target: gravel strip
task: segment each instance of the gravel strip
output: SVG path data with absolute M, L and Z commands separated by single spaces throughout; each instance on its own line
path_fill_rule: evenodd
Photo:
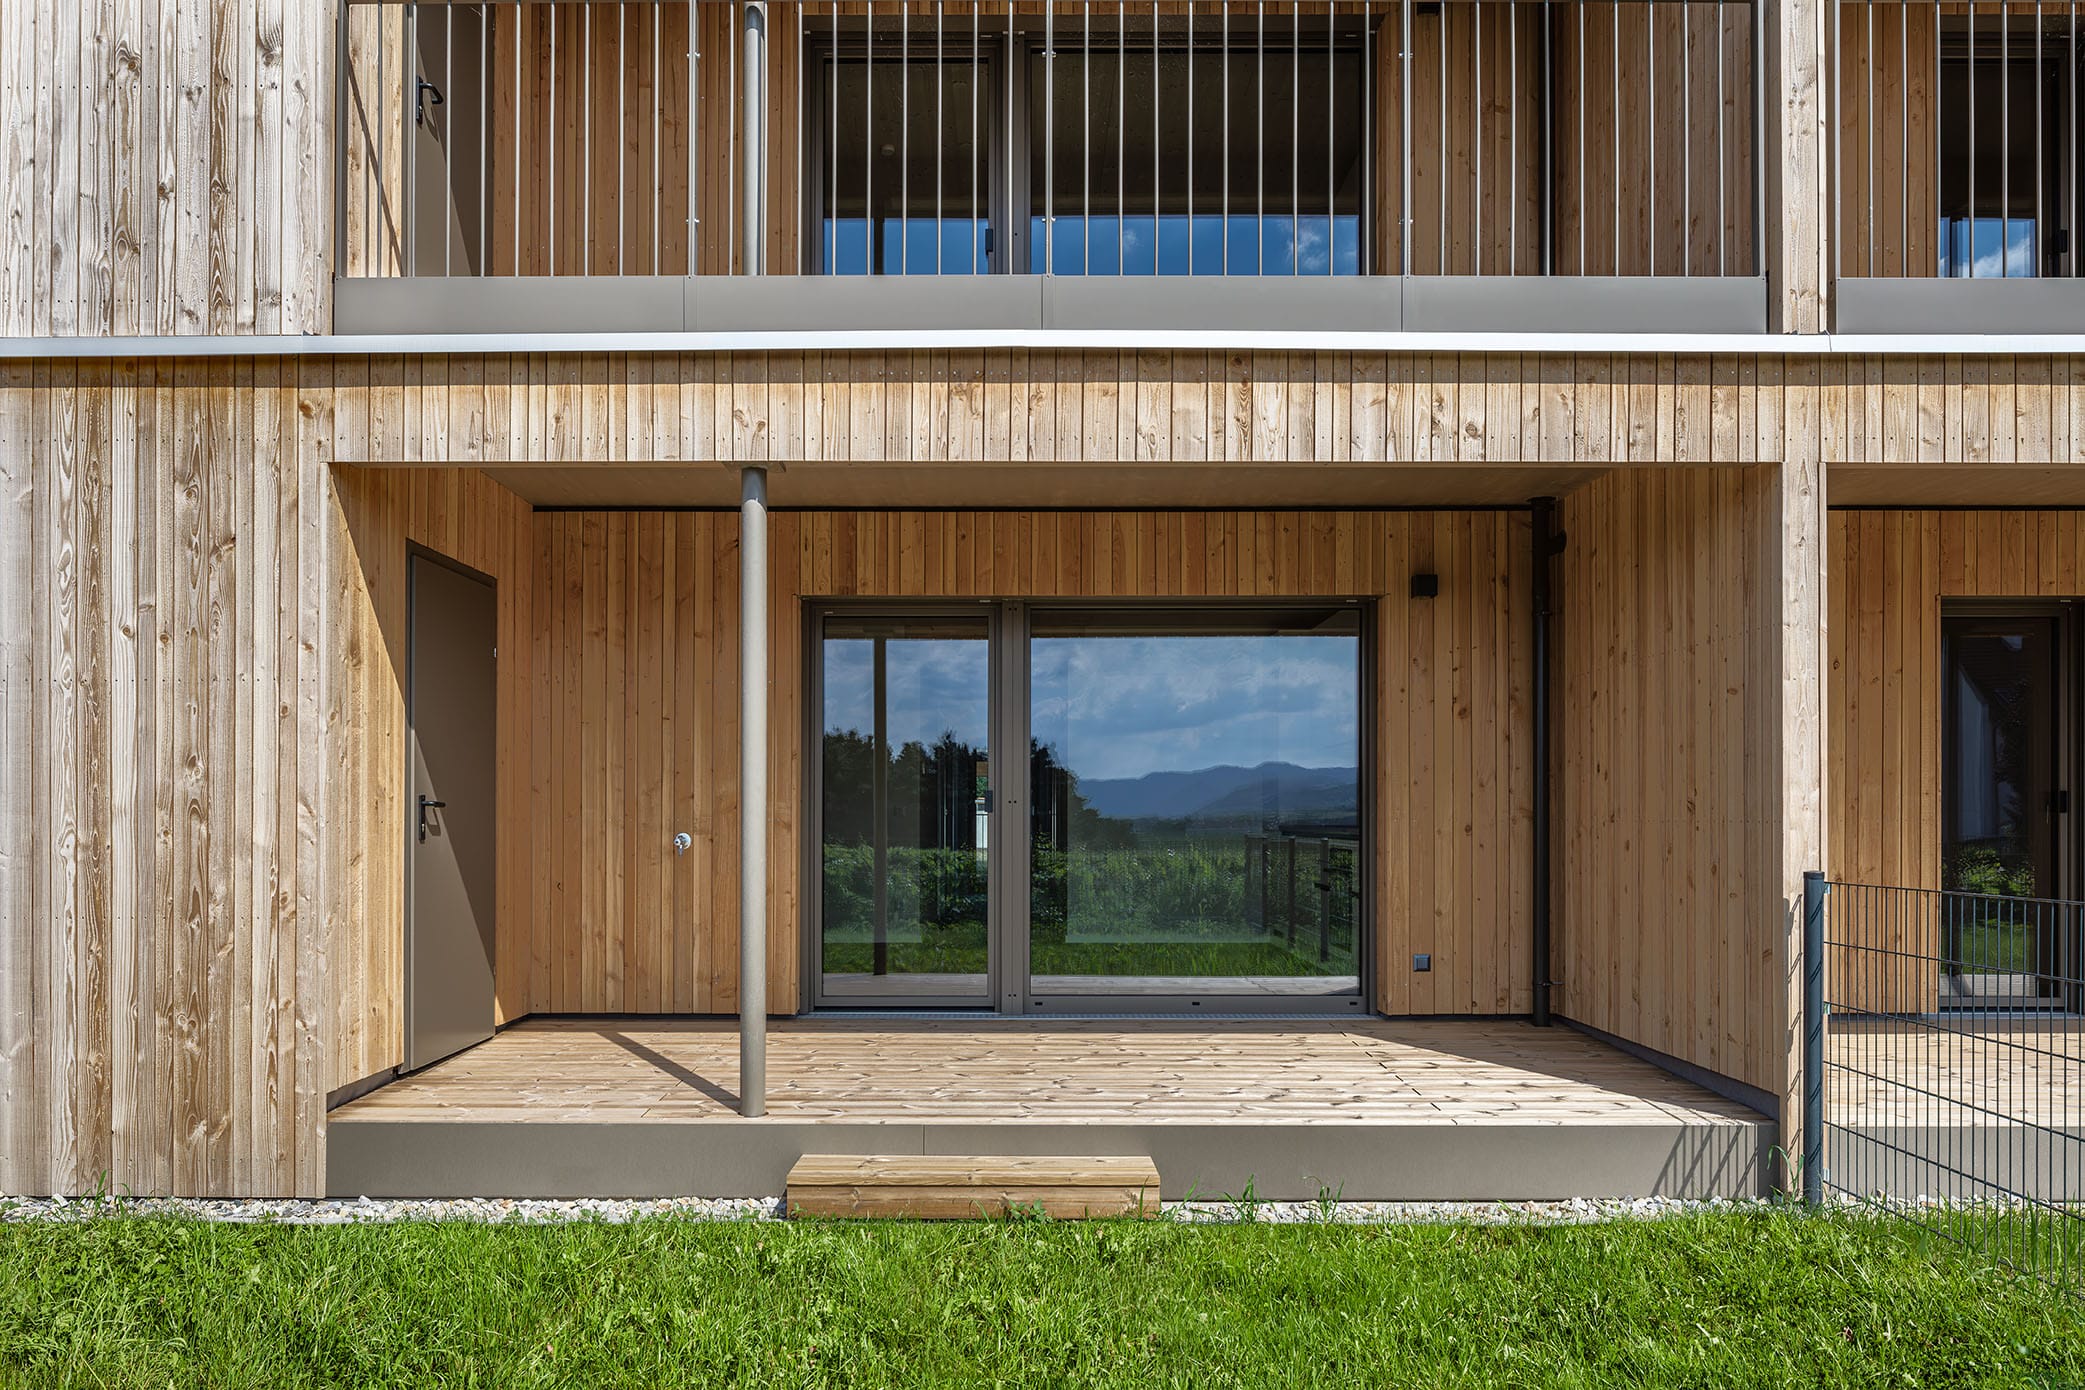
M 433 1199 L 216 1200 L 181 1198 L 108 1199 L 0 1198 L 0 1222 L 76 1221 L 128 1217 L 173 1216 L 217 1222 L 328 1225 L 429 1221 L 540 1224 L 587 1222 L 619 1223 L 651 1218 L 709 1221 L 773 1221 L 785 1217 L 782 1198 L 546 1199 L 477 1198 Z M 1567 1225 L 1626 1220 L 1654 1220 L 1695 1213 L 1765 1211 L 1777 1205 L 1764 1199 L 1687 1199 L 1650 1197 L 1506 1202 L 1237 1201 L 1198 1199 L 1163 1203 L 1162 1219 L 1183 1223 Z M 1904 1215 L 1944 1211 L 1993 1213 L 2035 1206 L 2031 1203 L 1990 1199 L 1950 1201 L 1926 1197 L 1869 1203 L 1835 1193 L 1828 1201 L 1831 1207 L 1875 1211 L 1879 1205 Z
M 220 1222 L 325 1225 L 422 1221 L 546 1224 L 592 1221 L 615 1223 L 659 1217 L 709 1221 L 765 1221 L 783 1218 L 781 1198 L 710 1198 L 546 1200 L 493 1198 L 376 1200 L 378 1199 L 274 1200 L 0 1198 L 0 1221 L 78 1221 L 129 1216 L 175 1216 Z M 1450 1223 L 1481 1224 L 1575 1224 L 1611 1220 L 1645 1220 L 1696 1212 L 1765 1209 L 1763 1201 L 1637 1198 L 1530 1202 L 1180 1201 L 1164 1203 L 1163 1219 L 1196 1224 L 1255 1221 L 1272 1224 L 1338 1223 L 1343 1224 Z

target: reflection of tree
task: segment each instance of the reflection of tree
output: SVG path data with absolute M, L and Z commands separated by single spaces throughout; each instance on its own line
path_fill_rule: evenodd
M 887 751 L 885 770 L 885 830 L 888 844 L 973 849 L 977 841 L 976 798 L 987 755 L 946 730 L 929 746 L 914 739 Z M 829 731 L 824 736 L 823 835 L 828 844 L 872 844 L 875 822 L 875 741 L 873 735 L 851 730 Z
M 1964 637 L 1953 639 L 1955 667 L 1967 691 L 1957 691 L 1952 739 L 1961 740 L 1973 729 L 1988 760 L 1982 792 L 1990 797 L 1990 814 L 1974 827 L 1980 834 L 1962 835 L 1963 825 L 1952 825 L 1944 882 L 1961 891 L 2026 895 L 2036 891 L 2034 853 L 2026 795 L 2037 778 L 2027 760 L 2035 753 L 2034 720 L 2038 692 L 2034 687 L 2032 665 L 2018 645 L 1998 637 Z M 1964 786 L 1956 792 L 1958 799 L 1972 792 Z
M 1060 764 L 1055 748 L 1038 740 L 1031 740 L 1031 841 L 1037 847 L 1063 851 L 1075 845 L 1082 849 L 1127 848 L 1136 842 L 1135 827 L 1127 820 L 1104 816 L 1090 806 L 1078 789 L 1078 774 Z

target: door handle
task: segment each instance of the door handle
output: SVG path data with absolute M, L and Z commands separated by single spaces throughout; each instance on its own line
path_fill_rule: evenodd
M 433 809 L 446 809 L 446 802 L 421 794 L 418 798 L 418 821 L 417 828 L 418 840 L 423 843 L 428 839 L 428 810 Z

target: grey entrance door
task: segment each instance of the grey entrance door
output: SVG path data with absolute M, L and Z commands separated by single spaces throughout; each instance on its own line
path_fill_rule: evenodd
M 409 778 L 405 1061 L 408 1069 L 420 1068 L 492 1035 L 494 1020 L 495 903 L 496 597 L 492 583 L 416 554 L 409 564 L 410 626 L 407 683 Z

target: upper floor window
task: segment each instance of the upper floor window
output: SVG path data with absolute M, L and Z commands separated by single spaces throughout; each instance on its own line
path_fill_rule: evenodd
M 2080 126 L 2078 92 L 2085 25 L 2073 0 L 2050 0 L 2041 6 L 1937 4 L 1934 0 L 1848 0 L 1836 7 L 1839 63 L 1836 246 L 1842 276 L 2012 278 L 2079 275 L 2085 268 L 2072 246 L 2084 204 L 2077 167 Z
M 1030 53 L 1027 89 L 1052 89 L 1053 100 L 1029 102 L 1024 266 L 1033 273 L 1159 275 L 1355 275 L 1363 272 L 1364 88 L 1360 35 L 1295 34 L 1240 52 L 1170 34 L 1133 41 L 1127 33 L 1058 38 L 1051 53 Z
M 1086 15 L 1043 26 L 1026 17 L 1010 33 L 962 23 L 837 31 L 819 61 L 806 206 L 820 271 L 832 274 L 1024 273 L 1158 275 L 1361 274 L 1365 268 L 1366 48 L 1358 16 L 1336 16 L 1327 31 L 1235 35 L 1205 16 L 1194 34 L 1187 16 L 1137 29 L 1113 6 L 1102 23 Z
M 2077 61 L 2067 26 L 2037 29 L 2031 16 L 1986 15 L 1980 24 L 1973 12 L 1942 22 L 1938 105 L 1942 113 L 1938 174 L 1941 226 L 1938 273 L 1943 276 L 2028 277 L 2065 273 L 2067 231 L 2074 220 L 2066 206 L 2075 122 L 2067 104 Z

